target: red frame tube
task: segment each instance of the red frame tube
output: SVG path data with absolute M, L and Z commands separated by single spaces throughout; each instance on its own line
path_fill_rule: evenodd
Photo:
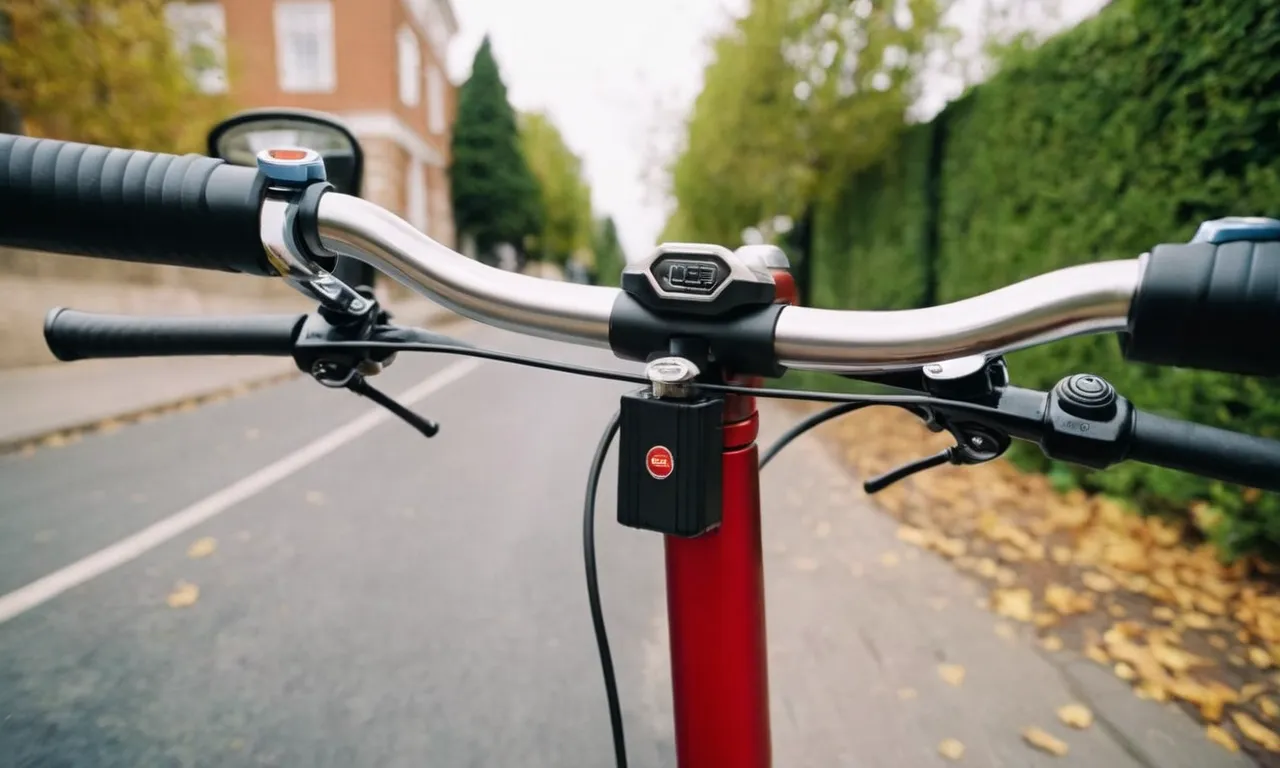
M 665 537 L 665 556 L 677 765 L 701 768 L 768 768 L 772 761 L 759 481 L 758 433 L 759 419 L 754 396 L 731 395 L 726 398 L 723 432 L 722 519 L 719 529 L 695 538 Z M 779 301 L 793 303 L 797 300 L 795 283 L 788 272 L 774 272 Z M 758 386 L 758 379 L 737 382 Z
M 665 551 L 677 760 L 678 766 L 723 766 L 735 768 L 767 768 L 771 763 L 771 752 L 759 487 L 758 450 L 755 441 L 759 419 L 752 405 L 748 419 L 724 425 L 722 524 L 717 530 L 695 538 L 665 537 Z

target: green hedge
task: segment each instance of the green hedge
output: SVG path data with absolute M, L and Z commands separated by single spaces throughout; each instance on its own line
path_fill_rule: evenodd
M 859 175 L 832 199 L 815 210 L 811 282 L 811 295 L 805 300 L 814 306 L 892 309 L 918 306 L 926 302 L 930 249 L 927 245 L 929 164 L 934 134 L 933 124 L 916 126 L 905 132 L 895 152 L 883 163 Z
M 932 124 L 909 132 L 900 152 L 877 169 L 850 180 L 840 198 L 824 205 L 816 215 L 813 300 L 823 306 L 891 308 L 964 298 L 1056 268 L 1096 260 L 1132 257 L 1159 243 L 1186 241 L 1201 220 L 1228 215 L 1276 215 L 1280 210 L 1280 4 L 1272 0 L 1115 0 L 1101 14 L 1039 48 L 1010 58 L 997 76 L 947 108 Z M 1219 374 L 1125 364 L 1112 337 L 1070 341 L 1009 356 L 1018 383 L 1047 388 L 1064 375 L 1084 370 L 1103 375 L 1144 409 L 1269 436 L 1280 436 L 1280 384 Z M 1184 506 L 1190 499 L 1211 499 L 1227 512 L 1230 523 L 1216 534 L 1229 552 L 1280 544 L 1280 499 L 1149 467 L 1124 465 L 1102 473 L 1072 472 L 1084 486 L 1133 498 L 1149 511 Z M 1023 450 L 1014 457 L 1031 468 L 1046 469 L 1043 458 Z

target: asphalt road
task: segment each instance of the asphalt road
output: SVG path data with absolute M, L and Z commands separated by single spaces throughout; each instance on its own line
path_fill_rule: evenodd
M 444 425 L 431 441 L 396 421 L 368 424 L 369 402 L 299 380 L 26 456 L 0 457 L 0 599 L 204 500 L 208 520 L 0 623 L 0 766 L 604 766 L 612 763 L 607 714 L 583 583 L 580 535 L 582 493 L 590 458 L 622 385 L 485 362 L 467 371 L 456 359 L 404 356 L 377 382 L 392 394 L 453 376 L 414 407 Z M 780 766 L 945 766 L 936 748 L 945 737 L 962 741 L 973 766 L 1244 766 L 1204 740 L 1197 727 L 1170 708 L 1137 700 L 1109 676 L 1045 657 L 1023 638 L 997 638 L 991 617 L 973 605 L 979 590 L 940 562 L 896 543 L 893 523 L 864 504 L 849 478 L 812 439 L 799 441 L 764 474 L 765 522 L 776 764 Z M 603 596 L 619 674 L 632 766 L 673 764 L 660 539 L 613 525 L 612 461 L 602 483 L 598 532 Z M 464 326 L 472 341 L 589 364 L 617 366 L 609 355 Z M 1053 730 L 1073 745 L 1066 760 L 1033 752 L 1018 736 L 1031 723 Z M 1103 721 L 1089 731 L 1063 733 L 1053 709 L 1083 698 Z M 181 581 L 199 587 L 195 604 L 171 608 L 165 600 Z M 939 662 L 965 664 L 970 672 L 961 688 L 939 680 Z M 187 547 L 206 536 L 217 541 L 211 555 L 190 558 Z M 784 425 L 780 411 L 768 411 L 765 431 L 776 435 Z M 898 568 L 878 566 L 888 549 L 902 553 Z

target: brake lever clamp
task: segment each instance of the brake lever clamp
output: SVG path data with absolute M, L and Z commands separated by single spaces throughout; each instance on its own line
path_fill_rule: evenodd
M 985 425 L 955 419 L 944 410 L 932 407 L 911 410 L 931 432 L 948 431 L 954 438 L 957 444 L 938 453 L 903 465 L 864 482 L 864 490 L 869 494 L 875 493 L 898 481 L 922 471 L 948 463 L 956 465 L 974 465 L 988 462 L 1004 454 L 1012 443 L 1008 434 Z M 1001 390 L 1009 383 L 1008 368 L 1002 357 L 988 358 L 982 354 L 924 365 L 921 371 L 925 390 L 934 397 L 980 404 L 993 404 L 999 400 Z
M 358 314 L 337 316 L 322 309 L 307 316 L 295 342 L 294 359 L 297 367 L 326 387 L 341 388 L 347 387 L 355 377 L 377 375 L 395 359 L 395 350 L 350 348 L 341 350 L 328 347 L 328 343 L 364 341 L 369 340 L 380 320 L 386 315 L 373 298 L 368 298 L 366 310 Z

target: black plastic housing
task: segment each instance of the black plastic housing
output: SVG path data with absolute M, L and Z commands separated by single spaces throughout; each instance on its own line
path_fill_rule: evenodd
M 619 293 L 610 316 L 610 347 L 619 358 L 647 362 L 652 355 L 670 350 L 673 340 L 700 339 L 716 364 L 735 374 L 781 377 L 786 370 L 777 363 L 774 348 L 774 328 L 784 305 L 775 304 L 749 309 L 729 317 L 706 318 L 655 313 L 626 293 Z
M 180 156 L 0 134 L 0 245 L 127 261 L 263 275 L 277 274 L 266 258 L 259 230 L 259 212 L 267 183 L 254 168 L 233 166 L 216 159 L 195 155 Z
M 1273 330 L 1280 327 L 1280 242 L 1235 241 L 1220 244 L 1197 243 L 1156 246 L 1146 259 L 1140 283 L 1130 309 L 1128 338 L 1121 337 L 1125 357 L 1131 361 L 1253 375 L 1280 375 L 1280 344 L 1274 343 Z
M 624 394 L 620 402 L 618 491 L 617 510 L 618 522 L 625 526 L 681 537 L 696 537 L 719 526 L 722 518 L 722 433 L 723 399 L 711 397 L 691 400 L 658 399 L 645 389 Z M 665 477 L 655 476 L 649 469 L 650 451 L 662 447 L 670 453 L 670 473 Z

